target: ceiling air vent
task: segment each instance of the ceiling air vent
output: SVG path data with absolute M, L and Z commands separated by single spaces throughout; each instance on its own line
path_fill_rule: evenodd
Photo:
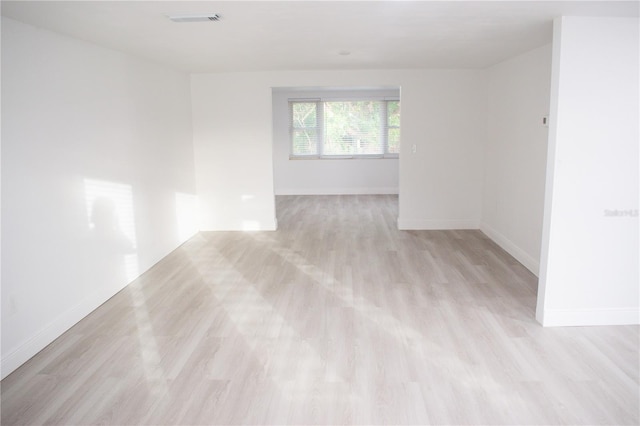
M 194 22 L 215 21 L 219 21 L 221 17 L 219 14 L 211 13 L 204 14 L 185 14 L 169 15 L 168 17 L 171 21 L 176 22 Z

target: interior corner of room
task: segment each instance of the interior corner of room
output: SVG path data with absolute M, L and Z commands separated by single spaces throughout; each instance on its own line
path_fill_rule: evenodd
M 337 68 L 297 70 L 231 70 L 191 72 L 4 16 L 2 20 L 2 372 L 3 378 L 199 231 L 276 230 L 276 194 L 399 194 L 398 228 L 407 230 L 478 229 L 539 277 L 536 319 L 544 326 L 638 324 L 640 315 L 638 261 L 638 18 L 566 16 L 556 18 L 548 38 L 486 67 L 373 69 Z M 278 111 L 286 92 L 273 88 L 354 88 L 399 88 L 402 107 L 400 157 L 395 159 L 292 161 Z M 112 264 L 114 250 L 125 255 L 125 264 Z M 113 238 L 113 215 L 121 221 L 118 238 Z

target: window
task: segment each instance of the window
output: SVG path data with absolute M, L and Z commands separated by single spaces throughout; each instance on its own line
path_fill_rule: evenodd
M 293 99 L 289 101 L 291 150 L 291 158 L 398 158 L 400 142 L 400 102 L 396 100 L 370 100 L 365 99 L 349 100 L 305 100 Z
M 290 118 L 291 124 L 290 129 L 292 145 L 292 154 L 298 156 L 317 155 L 317 151 L 318 141 L 321 140 L 318 113 L 321 109 L 319 106 L 320 102 L 299 102 L 290 102 Z

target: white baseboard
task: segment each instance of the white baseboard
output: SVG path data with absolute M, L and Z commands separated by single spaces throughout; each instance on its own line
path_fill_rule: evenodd
M 409 220 L 398 218 L 397 225 L 399 230 L 443 230 L 478 229 L 478 223 L 473 221 L 465 221 L 453 220 L 449 221 L 445 220 L 444 221 L 432 220 Z
M 2 380 L 3 379 L 39 352 L 73 326 L 126 286 L 126 284 L 119 289 L 113 289 L 107 293 L 102 292 L 86 299 L 61 314 L 57 318 L 26 341 L 6 355 L 2 357 L 0 371 Z
M 263 223 L 258 230 L 259 231 L 276 231 L 278 228 L 277 220 L 275 217 L 267 223 Z
M 173 249 L 163 255 L 159 255 L 148 267 L 139 271 L 136 277 L 127 282 L 97 291 L 93 294 L 88 296 L 77 304 L 64 312 L 21 344 L 2 357 L 0 361 L 0 375 L 2 380 L 80 321 L 88 315 L 154 266 L 159 261 L 172 252 L 178 249 L 184 243 L 197 234 L 197 232 L 190 237 L 186 239 Z
M 293 188 L 288 188 L 278 189 L 275 191 L 275 195 L 375 195 L 398 194 L 399 192 L 398 187 L 380 187 L 372 188 L 366 187 L 362 188 L 358 187 L 359 188 L 301 188 L 297 189 Z
M 235 221 L 223 222 L 222 221 L 206 227 L 202 227 L 199 231 L 204 232 L 231 231 L 243 231 L 247 232 L 262 231 L 277 231 L 277 218 L 272 218 L 272 219 L 260 221 L 247 221 L 239 222 Z
M 594 326 L 617 325 L 640 325 L 640 308 L 604 308 L 602 309 L 545 309 L 542 324 L 545 327 L 568 326 Z
M 480 223 L 480 230 L 492 240 L 522 264 L 535 275 L 539 277 L 539 270 L 540 266 L 539 261 L 530 255 L 506 237 L 485 223 Z

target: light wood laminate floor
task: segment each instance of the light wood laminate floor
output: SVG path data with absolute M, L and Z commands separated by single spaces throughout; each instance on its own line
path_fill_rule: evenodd
M 543 328 L 534 320 L 537 278 L 479 231 L 397 231 L 397 196 L 290 196 L 277 198 L 278 232 L 222 232 L 197 235 L 38 354 L 2 382 L 2 424 L 613 424 L 639 424 L 639 330 L 638 326 Z

